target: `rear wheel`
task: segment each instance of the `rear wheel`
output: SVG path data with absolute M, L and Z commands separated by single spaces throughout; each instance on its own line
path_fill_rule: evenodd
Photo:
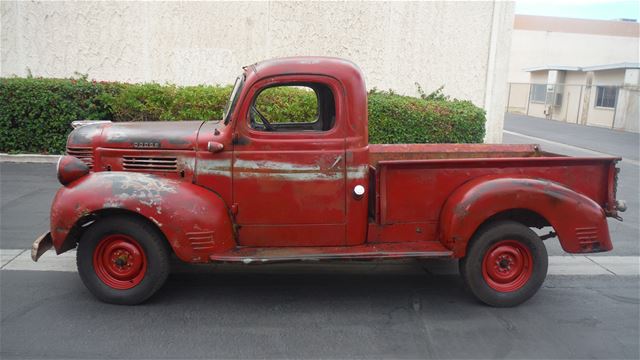
M 460 262 L 460 270 L 463 280 L 472 293 L 480 300 L 489 305 L 499 307 L 508 307 L 517 305 L 531 298 L 538 290 L 546 277 L 548 265 L 548 258 L 545 246 L 540 238 L 529 228 L 519 223 L 510 221 L 502 221 L 489 225 L 476 234 L 471 241 L 466 255 Z
M 83 235 L 78 245 L 77 256 L 77 266 L 80 277 L 87 288 L 100 300 L 111 303 L 132 305 L 143 302 L 156 292 L 164 283 L 169 273 L 169 252 L 164 239 L 158 231 L 143 220 L 124 216 L 117 216 L 100 220 L 89 228 Z

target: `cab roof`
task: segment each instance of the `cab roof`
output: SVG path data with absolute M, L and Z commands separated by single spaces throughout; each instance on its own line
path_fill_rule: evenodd
M 363 146 L 367 144 L 368 134 L 368 114 L 367 91 L 362 71 L 352 62 L 345 59 L 333 57 L 287 57 L 267 60 L 243 67 L 245 75 L 245 84 L 242 91 L 244 95 L 258 82 L 264 79 L 286 75 L 311 75 L 331 77 L 340 83 L 342 90 L 340 95 L 343 101 L 340 105 L 344 120 L 349 124 L 348 128 L 350 132 L 347 137 Z
M 263 78 L 277 75 L 298 74 L 319 74 L 332 76 L 341 81 L 344 81 L 350 77 L 356 76 L 357 80 L 363 81 L 362 73 L 358 66 L 349 60 L 335 57 L 303 56 L 291 57 L 277 58 L 266 60 L 244 67 L 247 71 L 251 71 L 258 75 L 258 77 Z

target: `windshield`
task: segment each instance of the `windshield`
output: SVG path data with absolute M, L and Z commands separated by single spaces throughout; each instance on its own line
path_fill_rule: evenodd
M 228 124 L 230 120 L 230 114 L 233 112 L 238 99 L 237 99 L 241 89 L 244 82 L 244 74 L 236 79 L 234 86 L 229 99 L 225 107 L 223 114 L 224 124 Z

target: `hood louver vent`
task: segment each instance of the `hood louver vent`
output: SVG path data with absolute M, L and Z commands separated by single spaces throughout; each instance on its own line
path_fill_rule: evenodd
M 125 170 L 136 171 L 164 171 L 168 172 L 173 171 L 177 171 L 177 159 L 174 157 L 159 157 L 123 156 L 123 167 Z
M 90 169 L 92 169 L 94 164 L 93 153 L 93 149 L 90 147 L 67 147 L 67 154 L 74 157 L 78 158 L 82 161 L 87 164 Z

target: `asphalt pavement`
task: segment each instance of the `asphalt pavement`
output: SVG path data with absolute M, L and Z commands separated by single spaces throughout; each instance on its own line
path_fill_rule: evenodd
M 95 300 L 83 286 L 76 274 L 67 272 L 1 271 L 2 304 L 0 311 L 2 317 L 1 358 L 295 358 L 364 359 L 487 358 L 586 359 L 638 358 L 638 322 L 639 316 L 638 279 L 631 277 L 549 277 L 537 295 L 528 302 L 515 308 L 497 309 L 480 304 L 465 292 L 458 276 L 431 276 L 416 263 L 394 265 L 366 265 L 218 266 L 196 273 L 173 273 L 163 288 L 146 304 L 133 307 L 110 305 Z
M 174 261 L 174 271 L 165 286 L 145 304 L 133 307 L 109 305 L 93 299 L 74 271 L 40 271 L 10 270 L 11 263 L 0 271 L 0 358 L 333 358 L 573 358 L 639 359 L 640 284 L 638 276 L 621 276 L 605 271 L 587 274 L 558 270 L 551 273 L 536 296 L 516 308 L 496 309 L 481 304 L 465 291 L 459 278 L 436 271 L 438 263 L 410 262 L 302 264 L 259 266 L 224 265 L 206 266 L 182 265 Z M 638 256 L 638 158 L 633 156 L 639 135 L 594 128 L 574 129 L 568 125 L 507 118 L 505 125 L 505 143 L 540 143 L 545 150 L 573 155 L 611 154 L 623 157 L 619 194 L 630 203 L 624 222 L 610 221 L 615 250 L 603 255 Z M 0 249 L 27 249 L 38 235 L 47 230 L 49 207 L 58 186 L 53 165 L 0 163 Z M 554 239 L 546 242 L 551 256 L 564 254 Z M 545 126 L 552 127 L 552 135 L 539 130 Z M 583 136 L 595 140 L 585 145 Z
M 55 164 L 18 163 L 0 162 L 0 249 L 26 249 L 31 247 L 31 243 L 40 235 L 49 230 L 49 217 L 50 207 L 56 192 L 61 186 L 56 178 L 55 169 Z
M 576 124 L 538 118 L 523 115 L 513 114 L 507 114 L 505 118 L 504 130 L 522 133 L 527 135 L 595 151 L 606 154 L 613 155 L 636 161 L 640 160 L 640 134 L 631 132 L 620 131 L 602 127 L 586 126 Z

